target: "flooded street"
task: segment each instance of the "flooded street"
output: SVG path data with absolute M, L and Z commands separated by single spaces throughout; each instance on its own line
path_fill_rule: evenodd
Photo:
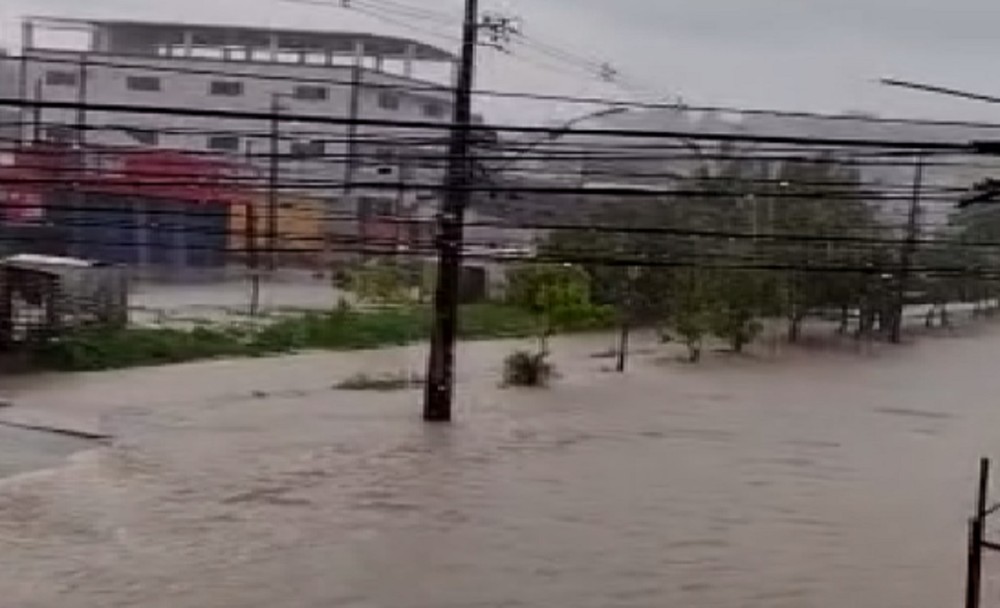
M 0 426 L 0 479 L 39 469 L 60 466 L 66 458 L 74 453 L 94 447 L 93 443 L 85 440 L 58 436 L 33 430 L 11 428 Z
M 929 337 L 912 346 L 867 353 L 800 352 L 772 358 L 711 358 L 698 368 L 675 363 L 669 350 L 641 355 L 624 378 L 601 370 L 611 362 L 590 356 L 610 345 L 608 338 L 588 337 L 557 342 L 555 359 L 564 376 L 548 391 L 499 390 L 497 371 L 511 344 L 485 343 L 464 345 L 456 426 L 429 428 L 419 422 L 420 392 L 354 393 L 333 390 L 331 385 L 359 371 L 421 370 L 421 347 L 359 354 L 312 354 L 276 360 L 225 362 L 105 374 L 18 380 L 8 389 L 17 405 L 2 415 L 32 422 L 50 418 L 115 435 L 114 446 L 77 453 L 64 466 L 0 481 L 0 589 L 11 607 L 289 607 L 301 608 L 640 607 L 652 606 L 937 608 L 961 603 L 966 536 L 978 456 L 1000 454 L 999 328 L 985 326 L 977 337 Z M 1000 562 L 987 562 L 987 573 L 1000 573 Z M 985 597 L 996 598 L 1000 587 L 991 583 Z

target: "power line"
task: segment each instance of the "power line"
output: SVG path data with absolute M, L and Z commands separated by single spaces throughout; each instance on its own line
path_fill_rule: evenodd
M 905 125 L 921 127 L 957 127 L 987 129 L 1000 129 L 1000 123 L 995 122 L 918 119 L 786 111 L 728 106 L 720 106 L 681 104 L 674 102 L 647 102 L 612 97 L 586 96 L 548 95 L 531 92 L 504 91 L 489 89 L 474 89 L 473 94 L 477 96 L 542 101 L 549 101 L 572 104 L 624 107 L 637 110 L 667 110 L 680 113 L 695 114 L 707 114 L 804 119 L 879 125 Z M 102 61 L 102 53 L 88 53 L 87 66 L 126 69 L 142 69 L 153 71 L 199 75 L 237 76 L 254 80 L 323 84 L 349 87 L 354 83 L 350 80 L 301 76 L 269 75 L 218 69 L 158 65 L 153 63 L 123 63 L 116 61 Z M 391 89 L 415 92 L 452 92 L 451 86 L 414 81 L 407 85 L 365 82 L 362 88 L 375 89 Z M 0 61 L 32 61 L 45 64 L 65 64 L 79 66 L 81 60 L 23 55 L 0 57 Z M 150 62 L 163 60 L 156 58 L 148 58 Z M 246 64 L 247 69 L 252 69 L 255 64 Z M 350 66 L 332 66 L 348 69 Z M 207 62 L 212 60 L 196 59 Z
M 972 154 L 992 153 L 997 143 L 988 141 L 898 140 L 887 139 L 773 135 L 722 132 L 689 132 L 670 130 L 576 129 L 572 133 L 581 136 L 611 136 L 640 139 L 679 139 L 736 143 L 820 145 L 821 146 L 895 149 L 919 152 L 952 152 Z M 0 97 L 0 105 L 22 108 L 36 107 L 67 110 L 82 109 L 91 112 L 108 112 L 139 115 L 157 115 L 265 121 L 273 118 L 272 113 L 247 111 L 136 105 L 50 101 L 30 101 Z M 460 127 L 433 122 L 393 120 L 388 119 L 340 118 L 316 115 L 286 114 L 283 119 L 298 122 L 315 124 L 395 127 L 403 129 L 456 129 L 475 132 L 554 134 L 563 134 L 564 130 L 550 127 L 470 124 Z
M 715 183 L 733 183 L 732 178 L 716 175 L 703 176 L 680 174 L 675 171 L 638 171 L 590 168 L 583 172 L 539 169 L 520 171 L 493 183 L 490 188 L 501 186 L 516 190 L 518 179 L 526 175 L 543 175 L 548 178 L 572 178 L 579 181 L 603 177 L 608 178 L 654 180 L 709 185 Z M 889 193 L 910 188 L 905 184 L 888 182 L 868 183 L 861 179 L 833 180 L 806 180 L 787 177 L 751 176 L 739 178 L 738 185 L 759 193 L 754 186 L 778 187 L 787 191 L 785 197 L 808 196 L 810 192 L 795 191 L 795 188 L 849 188 L 864 193 Z M 376 153 L 334 154 L 330 153 L 312 155 L 305 157 L 291 153 L 280 153 L 277 158 L 307 165 L 316 164 L 333 167 L 355 160 L 370 161 L 370 166 L 407 167 L 430 170 L 438 169 L 448 157 L 436 154 L 411 154 L 388 160 Z M 233 164 L 207 168 L 236 171 L 252 169 L 244 162 L 275 158 L 269 153 L 235 154 L 228 157 L 215 152 L 192 151 L 190 157 L 208 157 L 209 162 Z M 61 166 L 49 163 L 21 162 L 11 168 L 26 170 L 61 171 L 65 175 L 79 174 L 100 177 L 102 168 L 86 166 L 86 162 L 72 161 Z M 119 157 L 124 154 L 154 154 L 150 149 L 137 146 L 127 146 L 85 151 L 83 158 Z M 75 153 L 62 150 L 32 150 L 21 153 L 29 158 L 52 157 L 58 159 L 71 159 Z M 970 189 L 949 183 L 933 184 L 927 184 L 926 189 L 942 193 L 967 194 Z M 164 172 L 164 178 L 193 177 L 206 177 L 207 173 L 203 171 L 191 173 Z M 297 167 L 299 173 L 317 173 L 323 170 L 317 167 Z M 245 181 L 253 178 L 245 176 L 230 179 Z M 588 190 L 582 185 L 577 186 L 584 195 Z M 164 170 L 172 165 L 165 162 L 161 166 Z M 185 150 L 179 150 L 179 154 L 189 156 Z M 655 185 L 646 180 L 645 184 L 651 188 Z M 191 161 L 176 163 L 182 167 Z M 221 174 L 218 179 L 227 179 Z
M 489 228 L 505 231 L 573 232 L 594 235 L 608 234 L 626 236 L 633 235 L 687 237 L 728 241 L 752 241 L 757 244 L 781 243 L 835 244 L 893 247 L 911 242 L 908 238 L 899 237 L 893 238 L 837 234 L 808 234 L 788 232 L 748 232 L 729 230 L 714 230 L 660 226 L 654 227 L 623 224 L 588 224 L 538 221 L 509 223 L 494 221 L 477 220 L 464 222 L 465 228 Z M 404 216 L 381 216 L 369 217 L 350 213 L 338 214 L 326 213 L 315 218 L 323 222 L 338 223 L 351 223 L 368 220 L 378 223 L 401 226 L 430 226 L 434 220 L 412 218 Z M 919 246 L 940 248 L 958 246 L 980 249 L 1000 248 L 1000 240 L 977 241 L 958 238 L 917 238 L 911 241 Z M 133 221 L 88 220 L 62 217 L 56 227 L 118 227 L 137 231 L 149 228 L 149 224 L 138 224 Z M 46 206 L 49 211 L 63 211 L 81 214 L 95 213 L 108 214 L 118 213 L 130 216 L 134 209 L 87 204 L 76 206 Z M 237 229 L 214 230 L 203 228 L 171 228 L 169 224 L 163 229 L 210 235 L 244 236 L 245 231 Z M 204 208 L 194 204 L 190 207 L 199 211 L 190 215 L 200 217 L 230 218 L 230 209 Z M 148 208 L 143 210 L 143 215 L 153 217 L 164 216 L 168 218 L 185 217 L 174 210 Z M 284 240 L 323 240 L 319 237 L 293 236 L 286 236 Z M 295 219 L 294 215 L 285 214 L 282 218 Z M 245 216 L 240 216 L 240 221 L 246 221 Z M 238 208 L 246 205 L 232 205 Z

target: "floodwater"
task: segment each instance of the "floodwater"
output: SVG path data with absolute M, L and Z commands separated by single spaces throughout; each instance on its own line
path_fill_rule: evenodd
M 483 343 L 463 346 L 457 424 L 430 428 L 419 423 L 419 392 L 347 394 L 330 386 L 357 371 L 420 370 L 421 348 L 354 354 L 328 354 L 24 381 L 9 388 L 21 411 L 76 419 L 116 435 L 114 446 L 79 454 L 60 468 L 0 481 L 0 590 L 7 605 L 22 607 L 171 607 L 417 608 L 532 607 L 612 608 L 661 606 L 938 608 L 962 602 L 966 521 L 972 507 L 978 456 L 1000 454 L 1000 327 L 973 336 L 927 337 L 908 347 L 856 352 L 796 352 L 742 359 L 714 356 L 697 368 L 675 363 L 671 351 L 645 351 L 624 378 L 602 370 L 612 362 L 590 356 L 608 346 L 610 338 L 594 337 L 559 341 L 555 353 L 564 376 L 548 391 L 500 390 L 496 370 L 511 344 Z M 990 561 L 986 570 L 1000 574 L 1000 561 Z M 991 579 L 987 598 L 1000 596 Z
M 66 437 L 42 431 L 19 429 L 0 426 L 0 479 L 11 476 L 36 470 L 58 466 L 68 457 L 77 452 L 94 447 L 92 442 L 81 439 Z

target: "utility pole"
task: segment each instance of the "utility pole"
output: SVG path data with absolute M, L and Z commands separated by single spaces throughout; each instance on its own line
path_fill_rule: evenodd
M 28 91 L 28 73 L 30 65 L 28 55 L 28 46 L 26 45 L 22 51 L 20 59 L 18 79 L 18 96 L 21 103 L 19 110 L 19 114 L 18 135 L 15 148 L 20 149 L 25 145 L 27 139 L 26 132 L 26 111 L 29 92 Z
M 624 304 L 621 316 L 621 322 L 616 372 L 625 374 L 629 352 L 631 327 L 635 310 L 635 284 L 639 277 L 640 269 L 636 266 L 629 266 L 626 271 L 626 282 Z
M 280 114 L 279 94 L 272 94 L 271 114 L 269 168 L 267 216 L 268 268 L 272 273 L 276 270 L 276 265 L 278 221 L 278 196 L 280 141 L 279 125 Z
M 35 145 L 40 144 L 42 137 L 42 112 L 43 90 L 43 83 L 41 79 L 37 78 L 34 84 L 34 106 L 32 116 L 32 140 Z
M 901 343 L 902 339 L 906 293 L 909 286 L 912 262 L 917 246 L 921 197 L 924 167 L 924 155 L 917 155 L 912 195 L 908 218 L 906 237 L 900 257 L 901 261 L 899 275 L 897 279 L 893 316 L 891 330 L 891 342 L 895 344 Z
M 983 538 L 986 524 L 986 519 L 990 512 L 987 508 L 987 500 L 990 472 L 990 460 L 983 458 L 980 462 L 979 482 L 976 497 L 976 512 L 969 522 L 969 537 L 967 567 L 966 598 L 965 608 L 979 608 L 981 600 L 981 580 L 983 549 L 987 548 L 995 551 L 999 548 L 994 544 L 985 542 Z
M 356 169 L 358 123 L 360 104 L 360 98 L 363 75 L 362 60 L 360 56 L 355 58 L 355 63 L 352 68 L 348 123 L 347 128 L 347 158 L 345 167 L 344 194 L 349 196 L 352 192 Z
M 251 317 L 257 317 L 259 313 L 260 297 L 259 256 L 257 242 L 257 219 L 255 202 L 248 202 L 245 207 L 245 237 L 251 283 L 251 290 L 249 312 Z
M 76 141 L 81 150 L 87 142 L 87 125 L 88 119 L 86 106 L 88 98 L 88 65 L 89 57 L 86 53 L 81 56 L 79 67 L 77 89 L 77 100 L 78 106 L 76 119 L 77 125 Z
M 424 405 L 424 419 L 428 422 L 451 422 L 454 393 L 454 374 L 455 344 L 458 320 L 458 300 L 462 257 L 464 212 L 469 200 L 471 104 L 479 26 L 478 0 L 466 0 L 462 53 L 454 99 L 454 113 L 449 148 L 444 203 L 439 222 L 438 246 L 439 254 L 437 285 L 434 306 L 434 317 Z
M 247 262 L 250 275 L 251 288 L 249 312 L 251 317 L 258 317 L 260 305 L 260 280 L 258 238 L 257 233 L 258 225 L 256 209 L 259 199 L 256 198 L 245 205 L 245 252 L 247 256 Z M 251 168 L 258 175 L 254 177 L 259 177 L 258 171 L 253 164 L 253 140 L 248 140 L 246 144 L 245 154 L 246 158 L 246 166 Z

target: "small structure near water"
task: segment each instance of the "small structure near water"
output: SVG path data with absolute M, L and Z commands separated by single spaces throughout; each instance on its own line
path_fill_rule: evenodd
M 21 254 L 0 259 L 0 351 L 11 351 L 24 346 L 38 343 L 72 329 L 95 326 L 110 327 L 123 327 L 128 321 L 128 284 L 125 270 L 82 259 L 29 254 Z

